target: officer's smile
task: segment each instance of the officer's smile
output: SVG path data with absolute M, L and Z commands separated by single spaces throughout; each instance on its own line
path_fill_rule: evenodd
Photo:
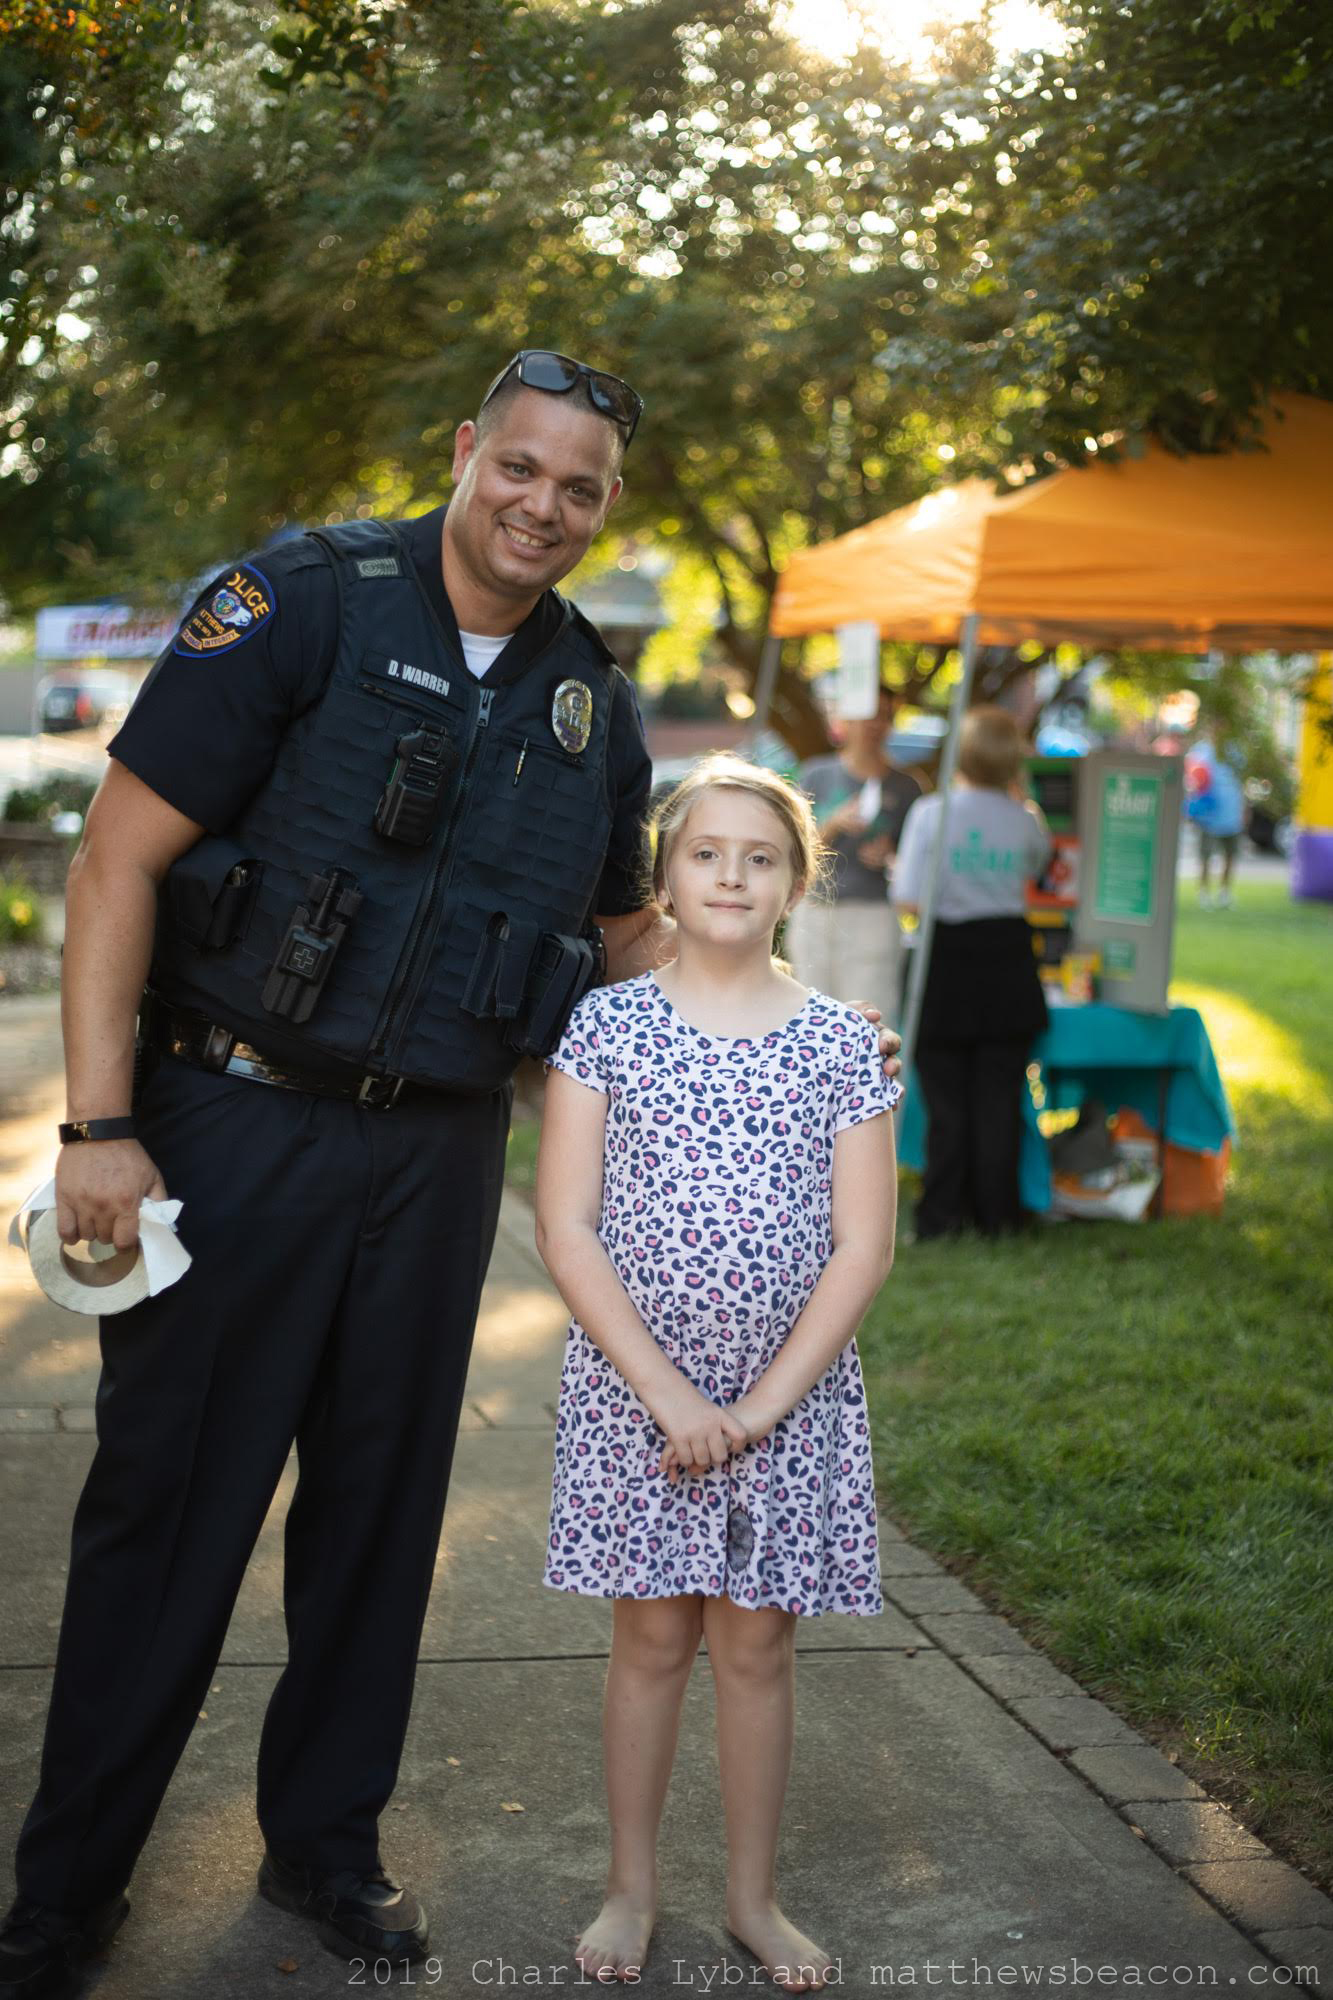
M 544 554 L 557 544 L 553 542 L 542 540 L 507 522 L 500 523 L 512 545 L 521 553 L 528 555 Z

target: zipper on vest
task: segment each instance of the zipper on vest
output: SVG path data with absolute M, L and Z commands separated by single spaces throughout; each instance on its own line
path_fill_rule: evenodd
M 390 989 L 376 1034 L 369 1053 L 373 1061 L 385 1056 L 396 1023 L 395 1016 L 406 1010 L 414 996 L 414 973 L 423 938 L 430 928 L 429 921 L 439 886 L 452 851 L 454 836 L 471 788 L 472 776 L 483 731 L 488 725 L 495 689 L 480 688 L 478 711 L 466 754 L 463 771 L 443 840 L 438 848 L 427 887 L 420 901 L 396 979 Z

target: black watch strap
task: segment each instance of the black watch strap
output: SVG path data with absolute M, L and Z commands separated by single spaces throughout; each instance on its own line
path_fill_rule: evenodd
M 97 1140 L 116 1140 L 136 1137 L 135 1119 L 129 1115 L 125 1116 L 74 1121 L 61 1123 L 58 1128 L 61 1144 Z

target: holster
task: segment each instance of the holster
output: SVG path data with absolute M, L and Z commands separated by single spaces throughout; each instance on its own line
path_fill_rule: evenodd
M 579 998 L 605 973 L 605 949 L 600 928 L 589 923 L 578 936 L 544 932 L 533 922 L 512 920 L 502 911 L 491 916 L 461 1000 L 463 1010 L 479 1018 L 493 1017 L 507 1023 L 503 1036 L 507 1045 L 521 1055 L 544 1056 L 556 1046 Z

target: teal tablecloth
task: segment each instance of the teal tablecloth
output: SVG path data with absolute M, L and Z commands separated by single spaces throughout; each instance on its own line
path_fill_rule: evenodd
M 1161 1069 L 1170 1069 L 1166 1110 L 1167 1141 L 1192 1150 L 1214 1152 L 1236 1131 L 1228 1099 L 1202 1018 L 1194 1008 L 1173 1006 L 1165 1016 L 1141 1014 L 1100 1002 L 1079 1006 L 1051 1009 L 1049 1026 L 1033 1047 L 1033 1061 L 1042 1067 L 1047 1109 L 1062 1109 L 1079 1104 L 1087 1094 L 1101 1098 L 1112 1112 L 1122 1104 L 1132 1106 L 1156 1130 Z M 1025 1093 L 1023 1142 L 1020 1160 L 1020 1195 L 1024 1208 L 1042 1212 L 1051 1206 L 1050 1157 L 1029 1092 Z M 927 1116 L 915 1071 L 910 1071 L 897 1136 L 899 1160 L 919 1171 L 924 1164 Z

